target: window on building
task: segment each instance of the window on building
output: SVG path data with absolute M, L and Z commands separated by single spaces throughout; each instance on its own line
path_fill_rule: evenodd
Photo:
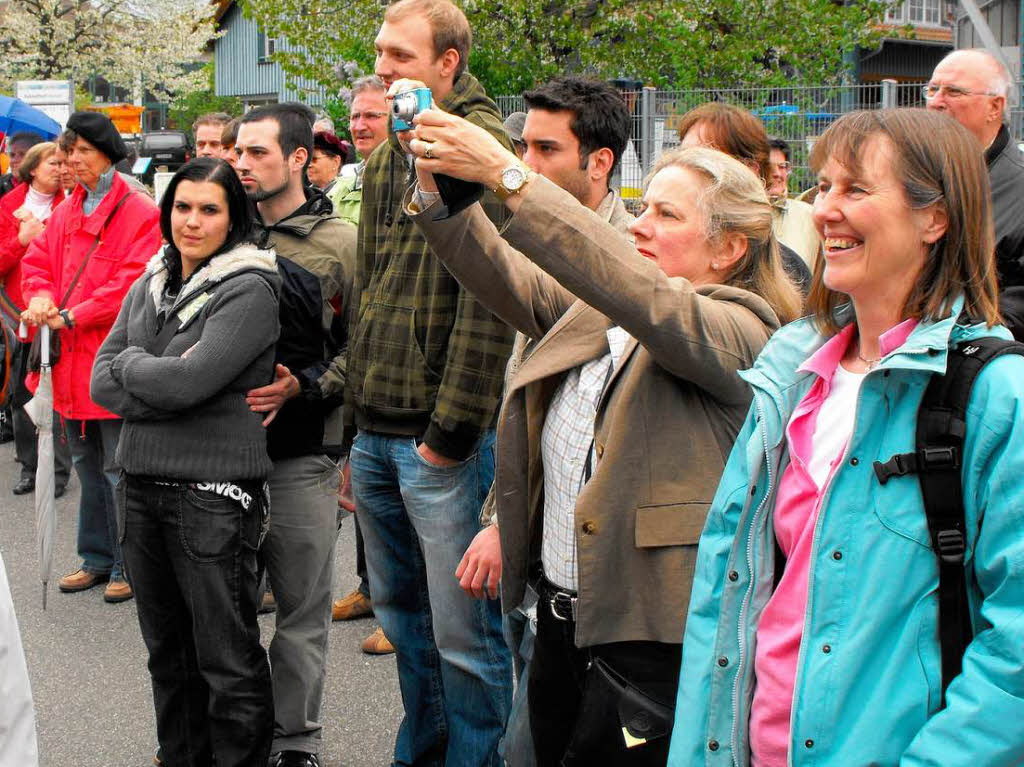
M 1005 47 L 1013 47 L 1019 45 L 1018 31 L 1020 11 L 1019 2 L 1012 2 L 1005 0 L 1001 5 L 1001 17 L 998 34 L 1001 45 Z
M 257 41 L 257 57 L 259 62 L 265 62 L 270 61 L 277 48 L 277 42 L 276 38 L 267 36 L 262 30 L 258 32 Z
M 906 23 L 925 26 L 940 26 L 942 22 L 943 0 L 906 0 L 904 2 L 892 7 L 887 11 L 886 18 L 889 23 L 901 24 Z

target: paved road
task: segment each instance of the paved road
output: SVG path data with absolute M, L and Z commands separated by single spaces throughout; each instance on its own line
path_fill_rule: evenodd
M 155 728 L 145 650 L 138 627 L 133 600 L 116 606 L 103 603 L 101 588 L 69 596 L 56 591 L 56 578 L 78 566 L 75 550 L 78 491 L 77 479 L 58 503 L 58 537 L 54 580 L 51 584 L 47 612 L 42 611 L 35 540 L 33 495 L 15 497 L 11 492 L 19 467 L 14 461 L 12 444 L 0 445 L 0 545 L 11 586 L 30 673 L 38 721 L 41 767 L 149 767 L 155 742 Z M 375 627 L 372 619 L 333 624 L 325 698 L 323 767 L 375 767 L 388 764 L 401 711 L 394 656 L 372 657 L 359 652 L 359 641 Z M 339 538 L 336 574 L 337 593 L 346 593 L 355 586 L 353 527 L 346 521 Z M 260 617 L 264 647 L 273 635 L 273 616 Z

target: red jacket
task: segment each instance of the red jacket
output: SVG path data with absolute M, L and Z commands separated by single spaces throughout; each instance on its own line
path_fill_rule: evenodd
M 82 261 L 115 205 L 126 195 L 131 195 L 111 220 L 99 246 L 94 250 L 66 306 L 73 315 L 75 327 L 61 330 L 61 356 L 53 370 L 54 407 L 63 417 L 82 420 L 117 418 L 114 414 L 91 402 L 89 387 L 94 358 L 115 320 L 125 294 L 160 245 L 159 210 L 149 198 L 133 191 L 115 174 L 111 189 L 95 211 L 87 217 L 82 209 L 86 190 L 79 184 L 67 202 L 54 211 L 43 233 L 31 242 L 22 262 L 22 291 L 26 303 L 36 296 L 49 296 L 58 306 Z M 39 376 L 30 373 L 27 380 L 28 387 L 34 392 Z
M 22 277 L 21 260 L 29 246 L 21 244 L 18 237 L 21 221 L 14 216 L 14 212 L 24 204 L 30 185 L 21 183 L 0 199 L 0 286 L 4 290 L 0 297 L 0 311 L 17 326 L 16 318 L 25 307 L 21 287 Z M 51 212 L 64 198 L 63 192 L 58 190 L 51 204 Z

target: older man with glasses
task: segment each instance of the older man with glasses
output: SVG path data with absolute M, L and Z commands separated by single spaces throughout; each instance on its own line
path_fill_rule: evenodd
M 1012 79 L 1004 64 L 985 51 L 961 50 L 949 54 L 937 66 L 930 81 L 922 89 L 929 110 L 943 111 L 966 127 L 978 140 L 984 151 L 991 181 L 1000 295 L 999 305 L 1006 324 L 1018 340 L 1024 340 L 1024 157 L 1007 129 L 1006 121 L 1007 105 Z

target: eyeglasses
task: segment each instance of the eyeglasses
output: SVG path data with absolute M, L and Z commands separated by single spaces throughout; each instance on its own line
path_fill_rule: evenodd
M 921 87 L 921 92 L 924 98 L 929 99 L 934 99 L 941 93 L 948 98 L 957 99 L 975 95 L 994 96 L 1002 95 L 990 92 L 974 91 L 952 85 L 942 85 L 929 83 Z
M 350 114 L 350 121 L 354 122 L 360 119 L 369 120 L 380 119 L 386 117 L 388 113 L 383 111 L 367 111 L 365 112 L 358 112 Z
M 788 161 L 784 161 L 780 163 L 769 163 L 771 167 L 787 172 L 791 170 L 792 164 Z

